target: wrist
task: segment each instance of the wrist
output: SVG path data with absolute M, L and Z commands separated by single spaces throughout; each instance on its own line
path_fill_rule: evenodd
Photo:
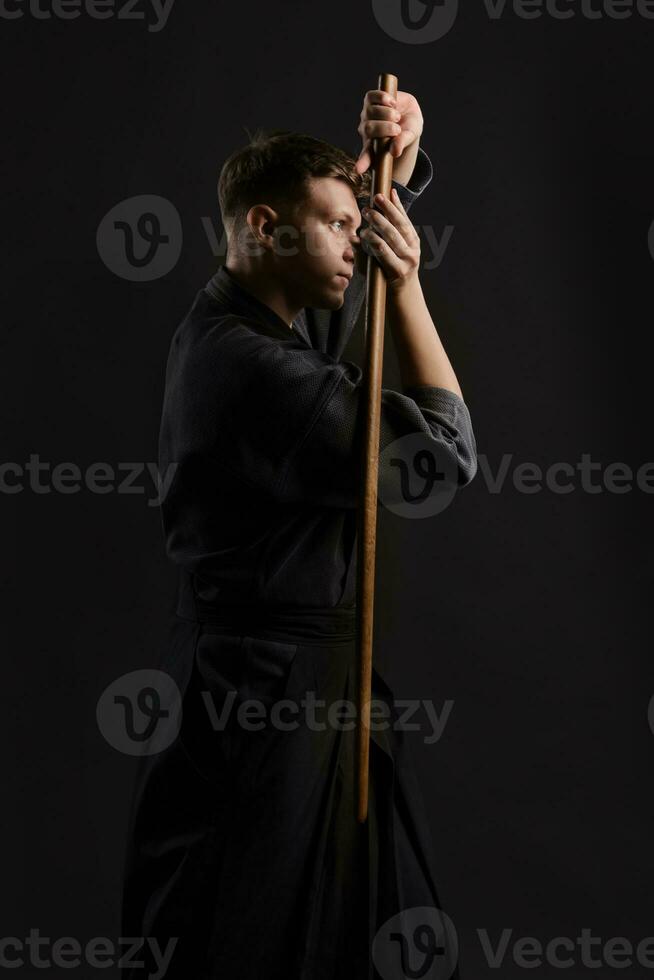
M 418 300 L 423 298 L 422 289 L 418 273 L 417 271 L 409 277 L 400 281 L 394 282 L 387 282 L 387 303 L 392 306 L 401 307 L 408 303 L 412 304 Z
M 419 144 L 419 137 L 412 144 L 405 149 L 401 156 L 394 160 L 392 179 L 399 184 L 407 187 L 410 181 L 414 171 L 418 154 Z

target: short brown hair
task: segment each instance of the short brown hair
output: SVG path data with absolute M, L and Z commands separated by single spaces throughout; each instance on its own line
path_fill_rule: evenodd
M 250 207 L 258 203 L 267 203 L 274 208 L 287 207 L 292 209 L 305 199 L 308 179 L 322 177 L 338 177 L 347 182 L 357 198 L 370 194 L 371 172 L 360 174 L 355 170 L 355 159 L 339 148 L 318 138 L 286 130 L 265 130 L 259 127 L 251 138 L 249 144 L 231 154 L 222 167 L 218 184 L 218 194 L 223 223 L 227 227 L 239 226 L 244 221 Z

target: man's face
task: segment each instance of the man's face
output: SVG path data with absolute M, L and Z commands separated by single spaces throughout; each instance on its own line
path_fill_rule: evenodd
M 362 223 L 359 207 L 350 186 L 339 177 L 314 178 L 309 181 L 306 199 L 296 208 L 290 221 L 281 222 L 276 240 L 279 274 L 287 294 L 301 308 L 305 306 L 326 309 L 338 309 L 343 303 L 345 291 L 355 268 L 355 261 L 361 261 L 361 247 L 357 232 Z

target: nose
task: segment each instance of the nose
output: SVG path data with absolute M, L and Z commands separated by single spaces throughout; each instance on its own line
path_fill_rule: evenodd
M 356 256 L 359 252 L 361 248 L 361 242 L 358 235 L 355 231 L 351 236 L 345 251 L 345 256 L 348 260 L 353 262 Z

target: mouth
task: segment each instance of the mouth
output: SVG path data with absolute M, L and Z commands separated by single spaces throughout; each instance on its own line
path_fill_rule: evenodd
M 351 274 L 339 274 L 335 277 L 338 279 L 346 286 L 348 286 L 351 278 L 352 278 Z

